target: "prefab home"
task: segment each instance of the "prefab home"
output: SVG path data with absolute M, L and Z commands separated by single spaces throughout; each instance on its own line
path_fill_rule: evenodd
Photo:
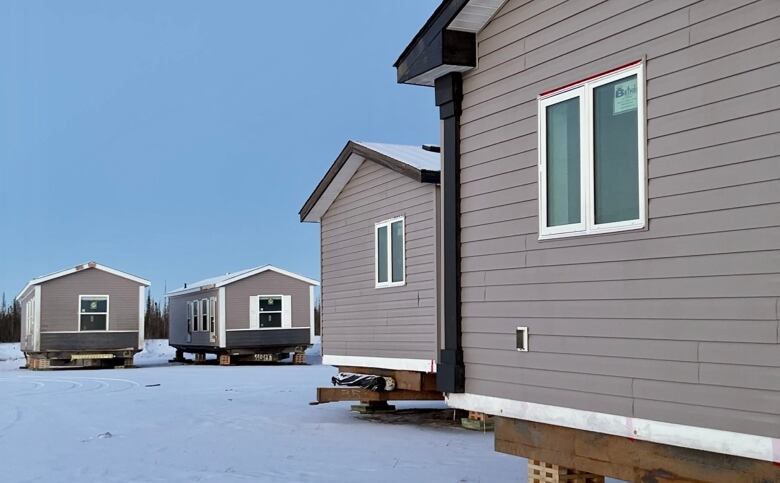
M 33 279 L 25 286 L 16 299 L 21 307 L 21 349 L 26 355 L 28 367 L 34 369 L 69 367 L 132 365 L 134 355 L 144 348 L 145 289 L 151 284 L 144 279 L 92 262 Z
M 193 353 L 196 361 L 205 360 L 205 354 L 216 354 L 223 366 L 239 360 L 272 361 L 286 358 L 292 353 L 296 353 L 296 362 L 303 362 L 303 353 L 314 341 L 314 319 L 315 287 L 319 285 L 317 281 L 270 265 L 266 265 L 190 283 L 167 294 L 169 302 L 169 344 L 177 349 L 177 360 L 183 360 L 183 353 Z
M 380 397 L 387 399 L 422 398 L 420 391 L 433 389 L 438 355 L 438 276 L 437 255 L 440 154 L 437 147 L 407 146 L 349 141 L 299 212 L 301 221 L 320 223 L 322 292 L 321 307 L 323 363 L 335 366 L 346 372 L 383 376 L 396 376 L 398 390 Z M 317 394 L 320 402 L 360 399 L 360 393 L 322 387 Z M 441 399 L 441 392 L 427 395 Z M 404 391 L 418 391 L 414 395 Z
M 441 118 L 443 265 L 454 270 L 442 274 L 443 347 L 436 372 L 450 407 L 496 415 L 496 450 L 530 458 L 532 472 L 572 471 L 638 481 L 780 481 L 780 225 L 780 2 L 775 0 L 693 1 L 444 0 L 396 62 L 398 82 L 434 87 Z

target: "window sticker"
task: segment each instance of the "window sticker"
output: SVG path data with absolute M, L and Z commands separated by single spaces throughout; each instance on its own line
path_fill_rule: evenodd
M 613 111 L 613 115 L 617 115 L 629 111 L 636 110 L 637 106 L 637 90 L 636 77 L 624 81 L 614 85 Z

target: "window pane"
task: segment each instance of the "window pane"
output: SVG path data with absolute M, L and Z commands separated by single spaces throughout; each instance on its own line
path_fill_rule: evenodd
M 104 314 L 95 315 L 91 314 L 82 314 L 80 317 L 81 330 L 106 330 L 106 315 Z
M 263 313 L 259 314 L 259 327 L 262 328 L 277 327 L 281 327 L 281 315 L 283 314 L 276 312 L 278 313 Z
M 282 303 L 280 297 L 261 297 L 259 300 L 259 309 L 261 312 L 266 311 L 282 311 Z
M 388 272 L 387 249 L 388 238 L 387 233 L 387 226 L 382 226 L 377 229 L 377 262 L 378 282 L 383 283 L 388 281 Z
M 594 159 L 595 219 L 597 224 L 639 219 L 638 132 L 637 99 L 637 76 L 633 76 L 594 88 Z
M 579 96 L 547 107 L 546 114 L 546 147 L 547 164 L 546 168 L 547 184 L 547 226 L 557 226 L 577 223 L 581 222 L 580 165 L 580 120 Z
M 396 221 L 391 224 L 391 239 L 392 261 L 392 282 L 400 282 L 404 280 L 404 253 L 403 246 L 404 230 L 403 221 Z
M 107 298 L 81 298 L 81 312 L 84 313 L 103 313 L 107 312 Z

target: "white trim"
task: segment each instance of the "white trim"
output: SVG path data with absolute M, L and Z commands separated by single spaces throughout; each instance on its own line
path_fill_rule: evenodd
M 646 441 L 773 462 L 780 462 L 780 456 L 774 448 L 780 448 L 780 439 L 732 432 L 595 412 L 466 393 L 460 394 L 446 394 L 446 402 L 450 407 L 501 416 L 608 434 Z
M 36 278 L 28 282 L 16 298 L 18 301 L 30 287 L 36 284 L 40 284 L 45 282 L 87 269 L 92 268 L 96 269 L 130 280 L 134 281 L 146 286 L 150 286 L 151 283 L 147 280 L 135 276 L 94 262 L 88 262 L 71 268 Z
M 41 318 L 41 285 L 34 285 L 34 298 L 35 300 L 34 313 L 35 336 L 34 341 L 34 350 L 39 352 L 40 348 Z
M 315 315 L 314 292 L 314 286 L 309 286 L 310 312 L 310 324 L 309 328 L 310 332 L 310 344 L 315 344 Z
M 182 295 L 210 289 L 223 287 L 233 283 L 258 274 L 268 271 L 272 271 L 304 282 L 313 285 L 318 286 L 321 284 L 317 281 L 271 265 L 266 265 L 245 271 L 239 272 L 233 277 L 221 281 L 216 283 L 212 283 L 201 285 L 194 285 L 185 289 L 171 291 L 166 294 L 166 297 L 178 296 Z
M 145 323 L 144 325 L 146 307 L 145 303 L 146 287 L 142 285 L 139 285 L 139 328 L 138 349 L 144 349 L 145 331 Z
M 375 261 L 374 265 L 375 271 L 375 288 L 383 288 L 404 286 L 406 282 L 406 263 L 405 240 L 405 216 L 401 216 L 381 221 L 374 224 L 374 254 Z M 400 221 L 402 224 L 402 266 L 403 277 L 401 281 L 392 281 L 392 261 L 392 224 Z M 379 266 L 378 239 L 378 230 L 383 227 L 386 227 L 387 241 L 386 245 L 387 277 L 387 282 L 380 282 L 378 278 L 379 274 L 378 270 Z
M 225 299 L 226 295 L 226 287 L 220 287 L 218 293 L 218 317 L 217 322 L 219 329 L 219 347 L 223 348 L 226 347 L 226 303 Z
M 646 157 L 646 109 L 644 62 L 634 64 L 544 95 L 538 98 L 538 120 L 537 139 L 539 151 L 538 167 L 539 171 L 538 193 L 539 199 L 539 240 L 643 229 L 647 226 Z M 638 180 L 638 210 L 640 216 L 636 219 L 609 223 L 595 224 L 595 192 L 593 120 L 594 89 L 602 85 L 613 82 L 636 74 L 637 82 L 637 108 Z M 580 166 L 580 223 L 551 227 L 547 227 L 547 194 L 546 117 L 547 107 L 574 98 L 579 98 Z
M 435 360 L 415 359 L 372 357 L 352 356 L 330 355 L 323 355 L 322 365 L 363 367 L 396 370 L 404 370 L 431 373 L 436 373 L 436 364 Z
M 110 296 L 107 294 L 79 294 L 78 299 L 78 311 L 77 326 L 79 332 L 106 332 L 110 331 Z M 81 315 L 105 315 L 106 321 L 106 328 L 102 330 L 81 330 Z M 86 312 L 82 313 L 81 308 L 81 303 L 83 298 L 106 298 L 106 312 Z

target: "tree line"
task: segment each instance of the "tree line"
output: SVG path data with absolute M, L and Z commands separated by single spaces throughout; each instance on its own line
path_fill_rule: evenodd
M 146 311 L 144 323 L 145 327 L 145 338 L 150 339 L 168 339 L 168 326 L 169 308 L 167 302 L 162 304 L 152 298 L 151 295 L 147 295 L 146 304 Z M 5 342 L 19 342 L 21 337 L 21 306 L 14 300 L 8 303 L 4 292 L 0 301 L 0 343 Z

